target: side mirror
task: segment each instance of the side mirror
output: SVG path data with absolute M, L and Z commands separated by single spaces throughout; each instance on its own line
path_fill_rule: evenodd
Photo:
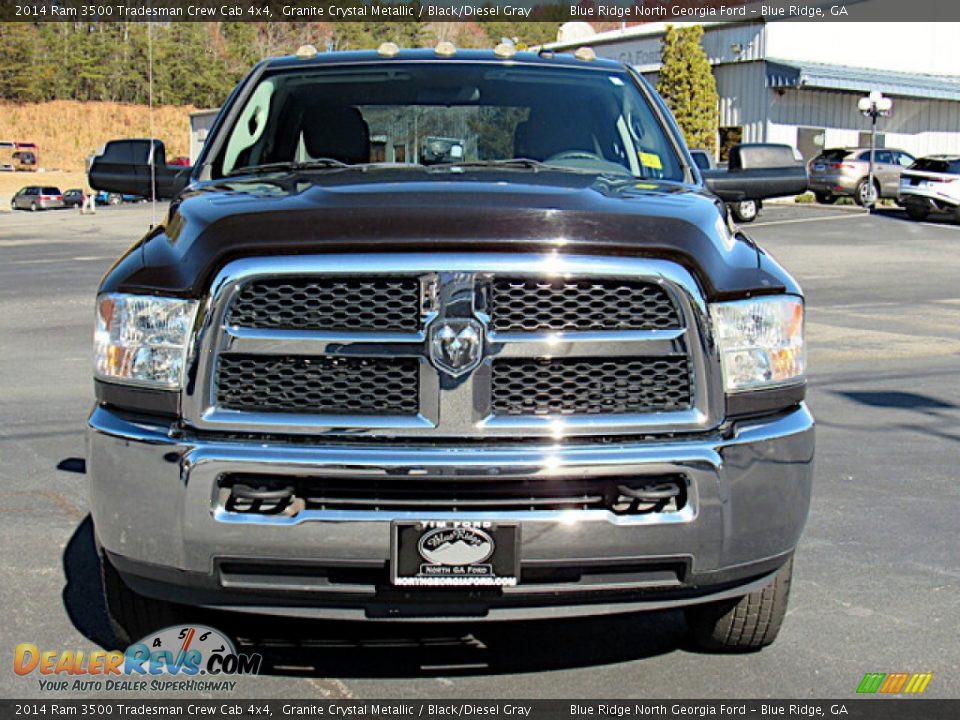
M 139 139 L 112 140 L 106 144 L 102 153 L 94 158 L 88 172 L 89 185 L 97 190 L 149 198 L 168 199 L 175 197 L 189 182 L 192 167 L 165 165 L 165 145 L 160 140 Z
M 731 148 L 728 170 L 713 169 L 701 172 L 707 187 L 724 202 L 737 202 L 745 200 L 760 200 L 765 198 L 803 194 L 808 188 L 807 168 L 802 159 L 798 159 L 789 145 L 773 144 L 740 144 Z

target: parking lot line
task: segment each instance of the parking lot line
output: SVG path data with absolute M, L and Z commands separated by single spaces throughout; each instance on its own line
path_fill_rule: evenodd
M 755 222 L 750 224 L 750 227 L 771 226 L 776 225 L 804 223 L 830 220 L 862 218 L 868 215 L 865 213 L 843 213 L 845 214 L 823 216 L 819 217 L 801 218 L 763 222 Z

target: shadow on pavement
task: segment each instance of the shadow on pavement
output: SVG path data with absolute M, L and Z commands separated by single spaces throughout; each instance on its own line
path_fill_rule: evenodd
M 934 397 L 910 392 L 896 391 L 839 391 L 835 393 L 858 403 L 872 407 L 895 408 L 922 411 L 932 411 L 955 408 L 955 404 L 943 401 Z
M 687 648 L 687 628 L 682 612 L 672 611 L 545 621 L 453 623 L 400 623 L 307 621 L 192 609 L 184 610 L 189 621 L 209 625 L 237 639 L 238 651 L 263 655 L 263 674 L 314 677 L 409 677 L 530 672 L 618 663 L 660 655 Z M 99 559 L 94 542 L 92 521 L 89 514 L 79 525 L 65 548 L 63 562 L 67 583 L 62 594 L 65 609 L 75 628 L 94 644 L 111 650 L 115 645 L 101 596 Z

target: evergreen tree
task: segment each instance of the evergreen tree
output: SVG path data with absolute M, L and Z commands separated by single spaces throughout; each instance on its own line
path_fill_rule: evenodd
M 715 154 L 717 145 L 719 96 L 709 60 L 700 42 L 703 32 L 702 26 L 696 25 L 678 29 L 668 24 L 662 44 L 662 64 L 659 75 L 658 90 L 672 111 L 690 147 L 703 148 Z

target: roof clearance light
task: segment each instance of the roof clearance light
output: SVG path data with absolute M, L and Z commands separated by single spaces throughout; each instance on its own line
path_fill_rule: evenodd
M 498 43 L 493 50 L 496 57 L 506 59 L 514 57 L 516 53 L 516 49 L 514 45 L 506 43 Z
M 378 54 L 383 57 L 393 57 L 397 56 L 399 52 L 399 48 L 397 44 L 393 42 L 383 42 L 378 48 Z
M 440 41 L 435 48 L 435 53 L 440 56 L 445 57 L 453 57 L 456 53 L 456 47 L 452 42 L 446 41 Z
M 315 46 L 308 44 L 300 46 L 296 52 L 296 56 L 301 59 L 307 59 L 315 57 L 318 53 L 318 52 Z
M 592 48 L 586 47 L 581 47 L 574 54 L 575 58 L 584 61 L 591 61 L 595 60 L 597 56 L 595 52 Z

